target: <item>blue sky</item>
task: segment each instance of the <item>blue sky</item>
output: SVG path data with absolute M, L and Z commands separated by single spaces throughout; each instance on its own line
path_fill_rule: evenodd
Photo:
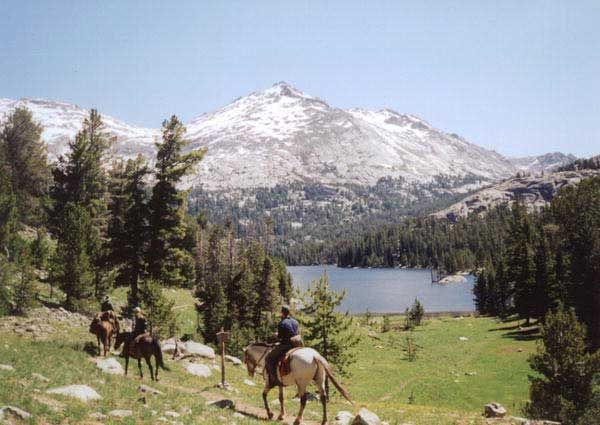
M 283 80 L 338 107 L 390 108 L 419 116 L 444 131 L 457 133 L 473 142 L 508 155 L 528 155 L 560 150 L 585 157 L 600 152 L 600 1 L 486 1 L 452 0 L 422 1 L 171 1 L 52 1 L 0 0 L 0 98 L 32 97 L 59 100 L 90 107 L 133 124 L 156 127 L 173 112 L 185 121 L 225 105 L 238 97 Z

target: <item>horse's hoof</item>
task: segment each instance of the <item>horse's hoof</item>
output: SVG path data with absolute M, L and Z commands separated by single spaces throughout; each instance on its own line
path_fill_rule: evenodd
M 285 420 L 284 419 L 284 415 L 282 414 L 280 414 L 277 419 L 279 421 Z
M 301 423 L 302 422 L 298 419 L 296 419 L 293 424 L 296 425 L 300 425 Z
M 269 420 L 273 419 L 274 415 L 272 412 L 268 412 L 267 415 Z

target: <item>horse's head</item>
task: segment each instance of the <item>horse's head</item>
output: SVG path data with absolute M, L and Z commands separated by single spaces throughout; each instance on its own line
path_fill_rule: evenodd
M 128 332 L 122 332 L 124 333 L 119 333 L 116 335 L 114 349 L 115 347 L 115 350 L 119 348 L 121 344 L 123 344 L 127 338 L 128 338 L 129 334 Z
M 253 377 L 258 367 L 264 367 L 264 363 L 265 357 L 269 350 L 269 345 L 262 343 L 252 343 L 244 349 L 244 362 L 246 365 L 249 376 Z

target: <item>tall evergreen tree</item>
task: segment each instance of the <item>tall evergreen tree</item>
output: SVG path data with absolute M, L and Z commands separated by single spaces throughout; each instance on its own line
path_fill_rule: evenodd
M 540 375 L 530 377 L 531 382 L 530 395 L 531 402 L 527 409 L 529 415 L 535 418 L 555 420 L 565 424 L 575 424 L 580 416 L 584 413 L 592 397 L 593 381 L 594 375 L 600 372 L 600 352 L 591 355 L 586 352 L 585 329 L 578 321 L 573 309 L 565 310 L 560 304 L 555 312 L 550 312 L 547 316 L 541 330 L 543 344 L 535 355 L 531 357 L 530 362 L 532 369 Z
M 359 338 L 352 330 L 352 318 L 347 314 L 338 313 L 336 310 L 341 304 L 346 293 L 337 293 L 330 289 L 328 277 L 325 273 L 319 280 L 312 283 L 305 295 L 303 314 L 300 318 L 304 328 L 303 337 L 308 345 L 318 351 L 333 364 L 340 373 L 347 376 L 349 372 L 348 368 L 355 360 L 355 354 L 353 348 L 358 344 Z
M 15 197 L 21 220 L 31 224 L 39 224 L 43 218 L 43 208 L 47 196 L 51 178 L 50 168 L 47 162 L 47 153 L 45 144 L 41 139 L 42 127 L 34 121 L 31 112 L 25 108 L 16 108 L 8 117 L 0 131 L 0 150 L 7 166 L 4 170 L 7 174 L 12 187 L 12 191 Z
M 204 327 L 202 331 L 205 341 L 215 341 L 217 332 L 225 325 L 227 312 L 227 300 L 224 285 L 226 281 L 226 272 L 223 259 L 224 255 L 221 238 L 221 229 L 215 225 L 211 230 L 208 242 L 208 254 L 206 264 L 204 287 L 200 294 L 200 298 L 203 302 L 203 317 Z
M 50 278 L 61 286 L 66 295 L 65 305 L 68 309 L 77 310 L 88 310 L 94 293 L 94 268 L 88 252 L 95 251 L 89 247 L 95 244 L 93 224 L 90 216 L 84 207 L 70 201 L 63 209 L 63 215 L 56 252 L 52 262 Z
M 148 266 L 150 275 L 154 278 L 169 285 L 184 286 L 191 286 L 194 282 L 193 265 L 194 261 L 191 253 L 184 249 L 184 242 L 186 234 L 185 217 L 185 202 L 186 194 L 178 190 L 177 186 L 181 181 L 203 157 L 205 150 L 197 150 L 184 154 L 183 149 L 190 143 L 184 139 L 185 126 L 174 116 L 163 123 L 163 132 L 162 143 L 157 143 L 157 159 L 155 165 L 155 173 L 156 183 L 153 188 L 150 203 L 151 216 L 150 221 L 150 246 L 148 258 Z
M 51 224 L 60 246 L 69 246 L 73 249 L 73 243 L 78 243 L 86 250 L 79 259 L 80 263 L 75 268 L 79 270 L 77 279 L 70 275 L 71 282 L 66 283 L 67 290 L 74 290 L 74 294 L 67 294 L 67 305 L 78 308 L 75 297 L 81 295 L 87 299 L 88 288 L 83 289 L 82 284 L 88 282 L 88 274 L 92 274 L 91 292 L 97 299 L 106 293 L 107 282 L 106 267 L 107 255 L 105 243 L 108 219 L 108 180 L 106 172 L 106 154 L 112 139 L 104 132 L 101 117 L 96 110 L 91 110 L 90 115 L 84 121 L 82 130 L 78 133 L 74 141 L 69 142 L 70 151 L 66 157 L 60 157 L 57 167 L 53 171 L 54 183 L 51 189 L 53 204 L 51 215 Z M 54 259 L 59 262 L 52 267 L 59 272 L 54 276 L 59 276 L 72 267 L 64 263 L 69 260 L 62 253 L 58 252 Z M 81 241 L 73 241 L 73 235 L 68 232 L 81 232 L 85 225 L 85 235 Z M 76 272 L 71 270 L 71 274 Z

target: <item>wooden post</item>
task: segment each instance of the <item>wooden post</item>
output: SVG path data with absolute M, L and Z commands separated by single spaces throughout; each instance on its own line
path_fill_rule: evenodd
M 221 386 L 224 390 L 226 388 L 225 373 L 225 344 L 229 338 L 229 332 L 225 332 L 223 328 L 221 328 L 220 332 L 217 333 L 217 341 L 220 345 L 221 357 Z

